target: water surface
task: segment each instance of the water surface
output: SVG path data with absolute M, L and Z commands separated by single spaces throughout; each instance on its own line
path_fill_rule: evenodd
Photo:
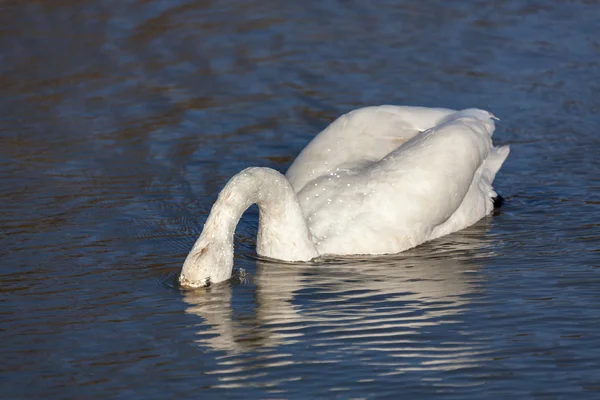
M 600 41 L 598 37 L 599 4 L 587 1 L 362 1 L 311 1 L 280 3 L 261 1 L 5 1 L 0 6 L 0 211 L 1 391 L 6 398 L 398 398 L 509 398 L 564 399 L 600 397 L 600 137 Z M 285 171 L 302 147 L 334 118 L 356 107 L 385 103 L 487 109 L 500 117 L 494 141 L 513 147 L 495 185 L 508 201 L 500 212 L 470 228 L 393 257 L 301 265 L 279 264 L 255 258 L 256 208 L 248 210 L 237 229 L 235 267 L 246 272 L 244 278 L 198 291 L 180 291 L 173 282 L 217 195 L 228 178 L 246 166 L 261 165 Z

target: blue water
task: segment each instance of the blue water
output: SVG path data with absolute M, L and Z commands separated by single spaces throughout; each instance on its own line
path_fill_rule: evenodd
M 600 398 L 600 79 L 599 3 L 588 1 L 327 1 L 279 2 L 226 0 L 204 1 L 6 1 L 0 4 L 0 361 L 0 390 L 4 399 L 128 398 L 435 398 L 462 399 L 503 398 L 559 399 Z M 356 107 L 388 103 L 459 108 L 483 107 L 501 118 L 494 137 L 496 144 L 510 143 L 512 152 L 494 185 L 507 201 L 501 210 L 470 228 L 396 256 L 297 266 L 257 260 L 254 248 L 258 210 L 251 208 L 237 228 L 235 269 L 246 274 L 227 283 L 192 292 L 179 290 L 174 280 L 220 189 L 235 172 L 255 164 L 284 171 L 306 143 L 336 117 Z

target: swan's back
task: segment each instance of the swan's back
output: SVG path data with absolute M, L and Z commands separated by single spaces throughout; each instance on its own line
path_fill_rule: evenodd
M 358 109 L 350 112 L 340 117 L 314 138 L 302 151 L 287 171 L 286 176 L 294 188 L 298 192 L 309 182 L 330 172 L 342 169 L 349 169 L 358 168 L 380 160 L 386 155 L 419 133 L 436 125 L 442 120 L 457 111 L 449 109 L 384 105 Z
M 477 221 L 492 210 L 491 196 L 495 194 L 490 186 L 493 177 L 508 154 L 508 148 L 501 150 L 493 148 L 491 138 L 494 128 L 493 116 L 484 110 L 467 110 L 459 112 L 447 112 L 439 125 L 418 134 L 377 161 L 322 175 L 310 181 L 297 195 L 320 254 L 370 254 L 397 253 L 431 239 L 463 228 Z

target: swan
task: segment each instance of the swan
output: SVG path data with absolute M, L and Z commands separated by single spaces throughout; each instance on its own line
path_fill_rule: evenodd
M 302 150 L 285 175 L 266 167 L 250 167 L 233 176 L 220 193 L 209 214 L 202 232 L 185 259 L 179 278 L 180 284 L 185 287 L 200 287 L 224 281 L 231 277 L 233 265 L 233 237 L 237 223 L 246 209 L 256 203 L 259 209 L 259 225 L 256 248 L 259 255 L 279 260 L 294 262 L 308 261 L 323 255 L 384 254 L 398 253 L 425 242 L 470 226 L 491 212 L 496 194 L 491 184 L 509 153 L 509 146 L 494 147 L 492 143 L 496 117 L 487 111 L 478 109 L 453 110 L 449 109 L 385 105 L 358 109 L 341 116 L 317 136 Z

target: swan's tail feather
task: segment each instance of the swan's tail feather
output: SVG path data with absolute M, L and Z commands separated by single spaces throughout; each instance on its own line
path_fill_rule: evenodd
M 510 149 L 509 145 L 498 147 L 493 147 L 491 150 L 489 155 L 484 162 L 484 173 L 490 185 L 493 181 L 497 173 L 510 153 Z

